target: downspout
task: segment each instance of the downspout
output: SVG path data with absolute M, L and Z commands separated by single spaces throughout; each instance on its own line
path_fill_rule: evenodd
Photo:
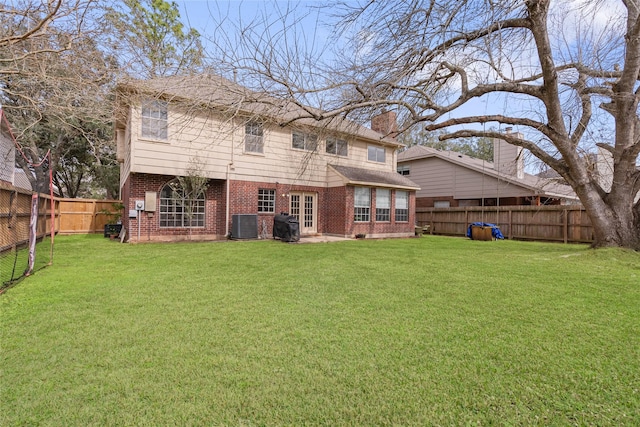
M 230 175 L 230 168 L 233 162 L 227 163 L 226 174 L 226 204 L 225 227 L 225 237 L 229 238 L 229 227 L 230 209 L 229 205 L 230 199 L 229 190 L 230 192 L 230 181 L 229 183 Z
M 233 124 L 233 119 L 232 119 L 231 142 L 231 159 L 226 168 L 226 204 L 225 227 L 225 237 L 229 238 L 229 232 L 230 210 L 230 170 L 234 163 L 234 138 L 235 130 Z

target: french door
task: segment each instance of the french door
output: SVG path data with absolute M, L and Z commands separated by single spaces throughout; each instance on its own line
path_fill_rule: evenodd
M 317 193 L 293 192 L 290 195 L 290 204 L 289 208 L 290 215 L 294 216 L 298 219 L 300 234 L 302 235 L 317 234 Z

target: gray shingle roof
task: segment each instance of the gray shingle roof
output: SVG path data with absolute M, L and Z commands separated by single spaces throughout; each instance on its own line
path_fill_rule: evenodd
M 419 186 L 409 179 L 395 172 L 390 172 L 373 170 L 346 166 L 332 165 L 328 166 L 344 178 L 348 184 L 354 184 L 380 186 L 413 190 L 418 190 Z

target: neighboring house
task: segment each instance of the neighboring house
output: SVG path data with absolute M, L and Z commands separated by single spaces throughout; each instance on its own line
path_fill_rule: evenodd
M 15 181 L 14 171 L 15 169 L 15 147 L 14 140 L 9 123 L 4 114 L 2 108 L 0 108 L 0 182 L 4 182 L 13 185 Z
M 14 185 L 16 188 L 25 190 L 31 192 L 35 191 L 29 178 L 22 168 L 16 167 L 15 170 L 14 181 Z M 61 193 L 56 185 L 53 185 L 53 195 L 57 197 L 61 197 Z
M 4 182 L 12 185 L 16 188 L 28 191 L 33 191 L 31 183 L 23 169 L 16 167 L 16 146 L 15 139 L 10 126 L 1 107 L 0 109 L 0 182 Z M 58 195 L 57 189 L 54 185 L 54 194 Z
M 416 183 L 396 173 L 397 150 L 404 145 L 387 135 L 393 130 L 387 123 L 396 117 L 390 112 L 372 119 L 372 125 L 378 132 L 342 119 L 319 121 L 312 119 L 295 120 L 303 112 L 315 112 L 249 90 L 221 77 L 200 75 L 189 77 L 172 77 L 119 84 L 116 130 L 118 160 L 121 164 L 121 196 L 127 213 L 122 220 L 131 240 L 219 239 L 234 233 L 237 222 L 258 219 L 259 235 L 271 237 L 275 214 L 287 212 L 298 218 L 301 235 L 351 236 L 364 233 L 367 237 L 411 236 L 414 232 Z M 207 192 L 189 203 L 188 192 L 178 178 L 190 175 L 208 177 Z
M 527 205 L 571 204 L 578 203 L 578 198 L 569 186 L 560 184 L 554 180 L 541 178 L 524 172 L 522 149 L 498 139 L 494 139 L 494 162 L 485 161 L 451 151 L 441 151 L 425 146 L 413 146 L 398 155 L 398 173 L 409 178 L 420 186 L 416 196 L 416 207 L 445 207 Z
M 15 168 L 15 181 L 14 183 L 15 187 L 29 191 L 33 191 L 32 185 L 23 169 L 19 168 Z
M 589 165 L 589 171 L 596 179 L 599 184 L 605 192 L 610 192 L 613 181 L 613 175 L 614 167 L 612 154 L 607 150 L 599 146 L 598 146 L 595 153 L 590 153 L 586 155 L 586 160 Z M 566 184 L 566 181 L 554 170 L 550 168 L 546 170 L 536 175 L 536 176 L 544 178 L 551 178 L 558 182 Z M 640 192 L 638 192 L 635 197 L 635 203 L 640 199 Z M 640 171 L 640 166 L 636 168 Z

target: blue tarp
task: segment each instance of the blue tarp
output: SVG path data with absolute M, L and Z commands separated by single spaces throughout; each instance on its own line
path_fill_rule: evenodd
M 471 235 L 472 226 L 492 227 L 492 237 L 496 239 L 504 239 L 504 237 L 501 232 L 498 226 L 495 224 L 479 222 L 475 222 L 475 223 L 470 224 L 467 231 L 467 237 L 471 239 L 472 233 Z

